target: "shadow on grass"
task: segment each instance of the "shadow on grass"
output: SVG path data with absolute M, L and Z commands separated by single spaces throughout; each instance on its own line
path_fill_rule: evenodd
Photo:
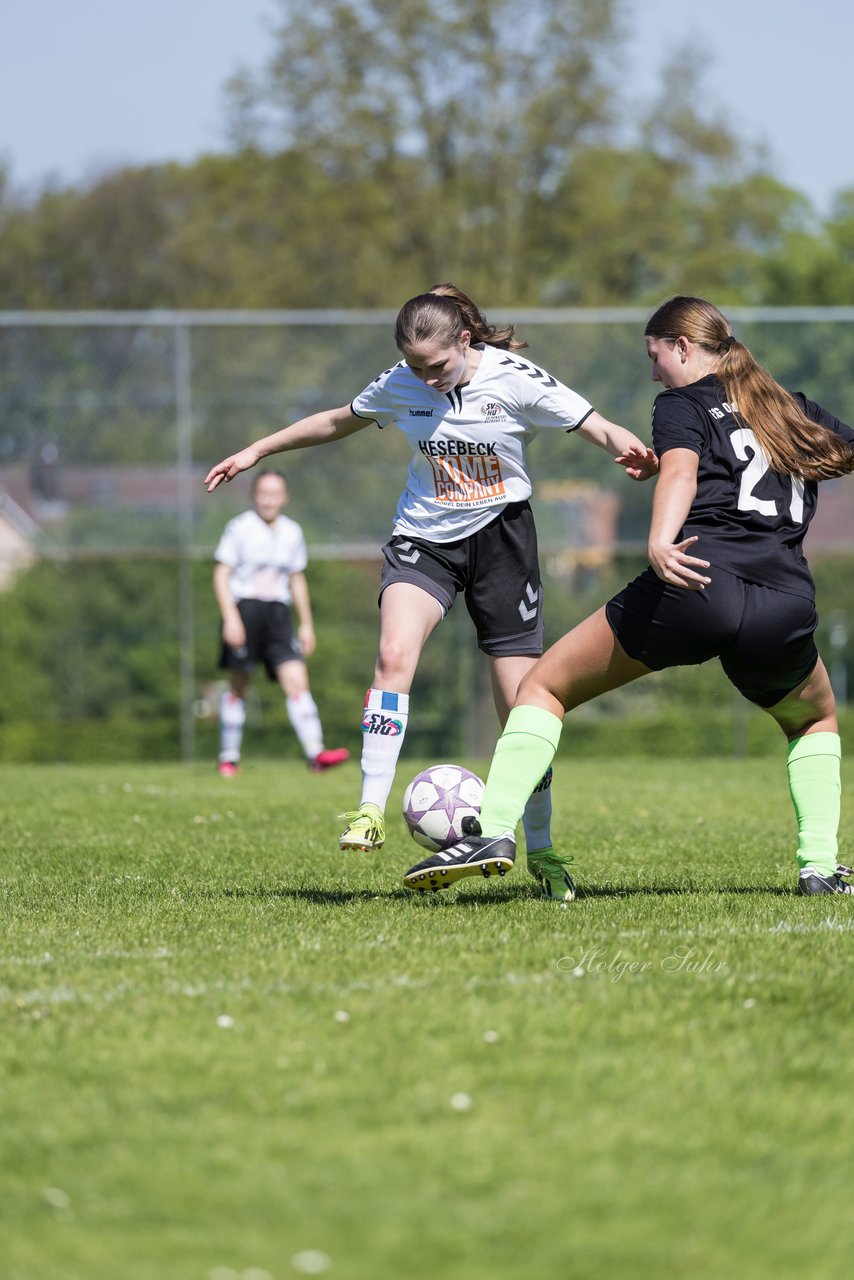
M 781 886 L 751 885 L 676 885 L 639 886 L 623 887 L 602 887 L 590 886 L 578 891 L 578 898 L 618 898 L 636 896 L 701 896 L 724 895 L 750 895 L 795 896 L 795 891 L 789 887 Z
M 418 894 L 403 888 L 389 890 L 377 889 L 325 889 L 309 886 L 283 886 L 269 887 L 261 885 L 251 888 L 235 887 L 222 890 L 223 896 L 236 899 L 288 899 L 330 906 L 380 900 L 419 903 L 427 902 L 468 907 L 498 906 L 521 900 L 545 901 L 525 884 L 495 887 L 487 893 L 461 890 L 455 894 L 444 891 Z M 644 896 L 648 897 L 745 895 L 796 896 L 792 888 L 777 886 L 747 885 L 705 886 L 659 885 L 655 886 L 606 887 L 589 886 L 577 893 L 577 901 L 601 899 L 617 899 Z
M 578 889 L 575 902 L 579 903 L 585 900 L 606 899 L 614 900 L 642 896 L 646 897 L 747 895 L 796 896 L 793 890 L 785 887 L 756 885 L 714 886 L 659 885 L 655 886 L 603 887 L 590 886 Z M 547 902 L 524 886 L 491 891 L 488 895 L 460 892 L 454 900 L 460 905 L 473 905 L 498 904 L 521 898 L 532 898 L 537 902 Z
M 268 899 L 272 898 L 287 899 L 330 905 L 346 905 L 357 901 L 388 900 L 401 900 L 410 899 L 414 896 L 406 889 L 385 890 L 369 889 L 349 890 L 323 889 L 307 886 L 292 887 L 282 886 L 271 887 L 261 885 L 251 888 L 227 888 L 222 890 L 223 896 L 238 899 Z

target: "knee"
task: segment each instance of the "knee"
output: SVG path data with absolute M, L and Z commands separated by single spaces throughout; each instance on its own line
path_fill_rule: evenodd
M 292 699 L 296 699 L 300 697 L 305 693 L 309 691 L 308 681 L 304 671 L 286 675 L 280 679 L 280 685 L 286 697 Z
M 838 732 L 838 727 L 835 704 L 832 694 L 825 698 L 818 698 L 808 701 L 802 699 L 792 704 L 784 705 L 773 708 L 769 711 L 787 738 L 791 740 L 817 728 L 824 731 Z
M 376 675 L 379 681 L 398 680 L 407 674 L 417 661 L 417 655 L 413 656 L 409 649 L 396 638 L 388 638 L 381 641 L 380 647 L 377 658 Z

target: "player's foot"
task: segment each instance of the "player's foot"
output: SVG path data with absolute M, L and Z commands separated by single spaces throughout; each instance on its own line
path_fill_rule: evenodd
M 379 807 L 371 803 L 363 803 L 358 810 L 339 815 L 348 825 L 339 838 L 339 847 L 343 850 L 360 850 L 364 852 L 381 848 L 385 840 L 384 816 Z
M 467 876 L 481 875 L 486 878 L 494 874 L 504 876 L 514 865 L 516 846 L 513 832 L 506 832 L 497 837 L 482 837 L 477 819 L 470 817 L 463 819 L 464 840 L 430 856 L 411 868 L 402 879 L 407 888 L 420 892 L 436 891 L 446 888 Z
M 854 894 L 854 885 L 845 882 L 848 877 L 854 876 L 854 869 L 839 865 L 834 873 L 826 873 L 809 866 L 801 869 L 798 884 L 798 893 L 804 895 L 812 895 L 832 893 Z
M 324 749 L 308 763 L 312 772 L 323 772 L 342 764 L 350 758 L 350 751 L 345 748 Z
M 240 772 L 240 767 L 238 762 L 223 760 L 219 760 L 217 767 L 217 771 L 220 777 L 232 777 L 236 775 Z
M 557 854 L 552 846 L 543 849 L 527 853 L 527 871 L 540 885 L 542 898 L 562 902 L 573 901 L 576 895 L 576 886 L 566 867 L 574 860 L 570 857 L 565 857 Z

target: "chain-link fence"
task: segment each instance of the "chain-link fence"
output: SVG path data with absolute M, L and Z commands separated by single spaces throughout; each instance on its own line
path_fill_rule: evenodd
M 225 520 L 247 505 L 249 487 L 241 480 L 209 497 L 201 481 L 212 463 L 250 441 L 318 408 L 345 404 L 398 356 L 392 340 L 393 312 L 324 312 L 0 313 L 0 586 L 12 591 L 23 570 L 46 561 L 69 566 L 94 561 L 172 559 L 180 576 L 176 625 L 180 694 L 181 753 L 193 756 L 202 683 L 196 657 L 199 582 L 193 564 L 208 561 Z M 545 437 L 531 448 L 537 515 L 546 574 L 564 594 L 595 586 L 620 554 L 642 551 L 652 489 L 614 477 L 611 460 L 576 440 Z M 389 533 L 407 462 L 406 442 L 397 431 L 367 431 L 332 447 L 296 452 L 281 460 L 291 480 L 291 513 L 305 528 L 312 560 L 375 560 Z M 645 310 L 490 312 L 490 320 L 514 320 L 532 358 L 587 397 L 605 415 L 649 437 L 649 410 L 655 394 L 642 339 Z M 738 334 L 784 385 L 805 391 L 845 419 L 854 417 L 854 308 L 729 310 Z M 843 482 L 830 482 L 808 543 L 811 559 L 845 550 L 854 542 L 854 495 Z M 842 595 L 822 603 L 833 617 L 834 657 L 840 687 L 847 671 L 847 604 Z

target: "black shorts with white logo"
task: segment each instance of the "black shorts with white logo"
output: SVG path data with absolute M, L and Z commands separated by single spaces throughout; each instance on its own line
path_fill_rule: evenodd
M 505 506 L 494 520 L 471 536 L 448 543 L 438 543 L 396 534 L 384 547 L 380 594 L 392 583 L 404 582 L 416 585 L 436 599 L 445 614 L 450 610 L 458 593 L 463 592 L 468 613 L 475 625 L 479 649 L 494 657 L 540 655 L 543 647 L 543 593 L 539 570 L 536 530 L 530 504 L 526 501 Z
M 650 567 L 606 604 L 606 618 L 625 653 L 656 671 L 678 665 L 697 665 L 717 656 L 728 678 L 745 697 L 763 708 L 774 706 L 810 674 L 819 658 L 813 637 L 818 620 L 814 601 L 807 596 L 791 594 L 744 580 L 715 566 L 708 571 L 712 582 L 702 591 L 690 591 L 661 581 Z
M 238 649 L 222 643 L 219 665 L 221 669 L 243 671 L 251 674 L 259 663 L 263 664 L 270 679 L 275 681 L 277 668 L 284 662 L 303 660 L 299 640 L 293 631 L 289 607 L 282 602 L 245 599 L 238 602 L 237 607 L 246 630 L 246 644 Z

